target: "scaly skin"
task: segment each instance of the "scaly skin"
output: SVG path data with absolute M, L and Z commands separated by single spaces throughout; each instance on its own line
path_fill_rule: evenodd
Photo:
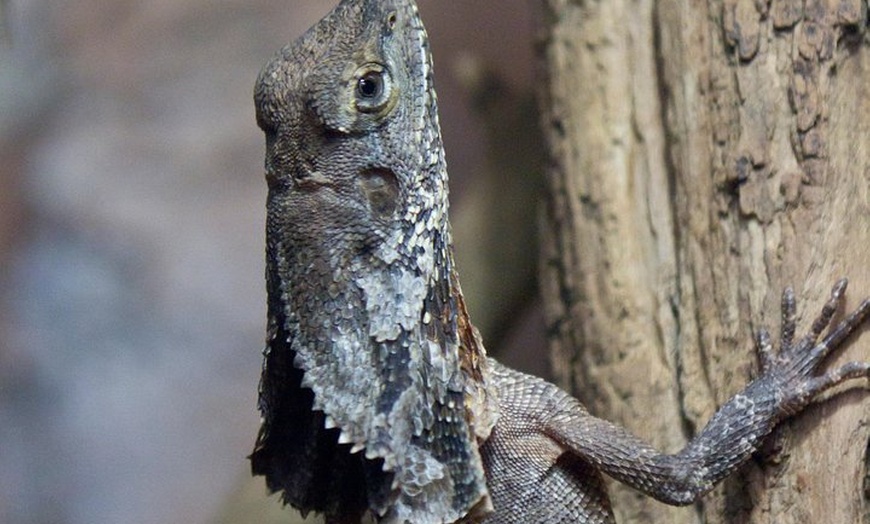
M 428 523 L 467 522 L 507 523 L 614 522 L 601 474 L 606 474 L 669 504 L 690 504 L 744 462 L 779 421 L 802 410 L 822 391 L 845 380 L 868 375 L 868 363 L 852 363 L 818 376 L 820 362 L 869 316 L 868 300 L 817 343 L 842 298 L 846 281 L 840 281 L 809 334 L 794 344 L 794 294 L 788 289 L 783 297 L 783 336 L 777 353 L 765 331 L 757 339 L 764 373 L 723 406 L 694 440 L 680 453 L 665 456 L 616 425 L 591 416 L 576 399 L 543 380 L 513 371 L 488 358 L 467 315 L 454 266 L 448 213 L 447 173 L 440 133 L 427 37 L 412 0 L 344 0 L 335 10 L 265 66 L 255 88 L 257 119 L 266 136 L 268 338 L 260 389 L 263 424 L 251 460 L 254 475 L 264 475 L 270 490 L 283 492 L 283 500 L 303 512 L 322 512 L 329 523 L 363 521 Z

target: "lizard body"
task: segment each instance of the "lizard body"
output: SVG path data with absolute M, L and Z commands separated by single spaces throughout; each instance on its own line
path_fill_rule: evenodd
M 779 421 L 802 410 L 820 392 L 847 379 L 868 375 L 868 363 L 852 363 L 826 374 L 818 374 L 819 363 L 869 316 L 870 302 L 866 300 L 817 344 L 845 292 L 845 281 L 839 282 L 808 335 L 794 342 L 794 295 L 787 289 L 783 299 L 783 336 L 777 353 L 765 333 L 757 340 L 764 373 L 720 408 L 702 432 L 677 454 L 662 454 L 619 427 L 589 414 L 578 401 L 549 382 L 508 369 L 489 357 L 468 318 L 454 264 L 448 216 L 447 170 L 440 134 L 431 60 L 425 31 L 413 0 L 343 0 L 332 12 L 263 68 L 254 90 L 258 124 L 266 135 L 268 336 L 259 394 L 263 424 L 251 459 L 253 474 L 266 476 L 267 486 L 299 511 L 323 513 L 329 523 L 363 521 L 429 523 L 468 522 L 505 523 L 614 522 L 602 477 L 603 473 L 669 504 L 691 504 L 746 460 Z

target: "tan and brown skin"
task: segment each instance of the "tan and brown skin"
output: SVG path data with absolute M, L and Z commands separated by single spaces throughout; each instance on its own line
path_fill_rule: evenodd
M 746 461 L 779 422 L 800 412 L 825 390 L 844 381 L 870 375 L 870 364 L 856 361 L 824 374 L 819 367 L 870 314 L 870 299 L 821 337 L 841 302 L 847 284 L 841 280 L 806 335 L 795 341 L 795 297 L 789 289 L 783 295 L 782 334 L 776 351 L 766 331 L 756 341 L 763 373 L 724 405 L 684 450 L 672 455 L 660 453 L 620 427 L 590 415 L 576 399 L 546 381 L 507 368 L 487 356 L 467 314 L 453 260 L 449 221 L 447 178 L 427 37 L 413 0 L 343 0 L 335 10 L 265 66 L 254 89 L 258 124 L 266 134 L 268 338 L 259 393 L 263 423 L 251 460 L 254 475 L 265 475 L 268 487 L 301 512 L 321 512 L 329 523 L 361 522 L 614 523 L 602 478 L 605 474 L 671 505 L 691 504 Z

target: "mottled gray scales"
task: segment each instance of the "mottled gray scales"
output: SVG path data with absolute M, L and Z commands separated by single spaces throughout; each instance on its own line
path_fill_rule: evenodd
M 511 370 L 488 358 L 467 314 L 453 260 L 445 157 L 441 141 L 428 40 L 412 0 L 346 0 L 292 45 L 281 50 L 263 69 L 254 88 L 258 124 L 266 135 L 268 332 L 258 405 L 264 419 L 251 460 L 254 474 L 266 476 L 267 486 L 299 511 L 324 513 L 327 522 L 357 522 L 372 518 L 380 522 L 613 523 L 613 516 L 602 479 L 605 474 L 670 504 L 690 504 L 745 461 L 780 420 L 804 409 L 818 393 L 846 379 L 867 376 L 868 364 L 856 361 L 823 375 L 818 366 L 870 313 L 868 300 L 818 342 L 841 302 L 846 282 L 840 282 L 807 335 L 795 342 L 795 297 L 790 289 L 782 296 L 783 324 L 778 351 L 765 331 L 756 338 L 763 374 L 723 406 L 684 450 L 664 455 L 616 425 L 591 416 L 576 399 L 543 380 Z
M 483 522 L 521 524 L 530 522 L 581 523 L 610 523 L 614 522 L 600 472 L 584 457 L 565 453 L 565 448 L 543 430 L 548 416 L 559 411 L 559 404 L 569 397 L 555 386 L 544 381 L 509 369 L 495 362 L 492 370 L 493 382 L 499 396 L 501 415 L 489 438 L 481 447 L 487 472 L 487 484 L 495 504 L 496 513 Z

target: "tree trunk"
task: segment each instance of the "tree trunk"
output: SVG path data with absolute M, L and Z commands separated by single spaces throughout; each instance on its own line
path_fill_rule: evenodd
M 544 52 L 549 78 L 544 95 L 544 128 L 552 158 L 544 228 L 542 282 L 556 379 L 602 417 L 621 423 L 665 451 L 676 452 L 704 425 L 716 408 L 747 383 L 756 367 L 751 334 L 763 325 L 778 333 L 780 292 L 789 283 L 795 286 L 801 330 L 805 330 L 839 276 L 852 278 L 846 306 L 851 309 L 870 292 L 870 51 L 866 0 L 574 0 L 548 0 Z M 870 402 L 863 391 L 852 391 L 814 407 L 784 424 L 773 440 L 783 448 L 749 463 L 693 508 L 670 508 L 614 484 L 611 491 L 619 522 L 719 523 L 724 522 L 817 522 L 848 523 L 865 521 L 864 479 Z M 866 334 L 835 360 L 870 360 L 870 342 Z

